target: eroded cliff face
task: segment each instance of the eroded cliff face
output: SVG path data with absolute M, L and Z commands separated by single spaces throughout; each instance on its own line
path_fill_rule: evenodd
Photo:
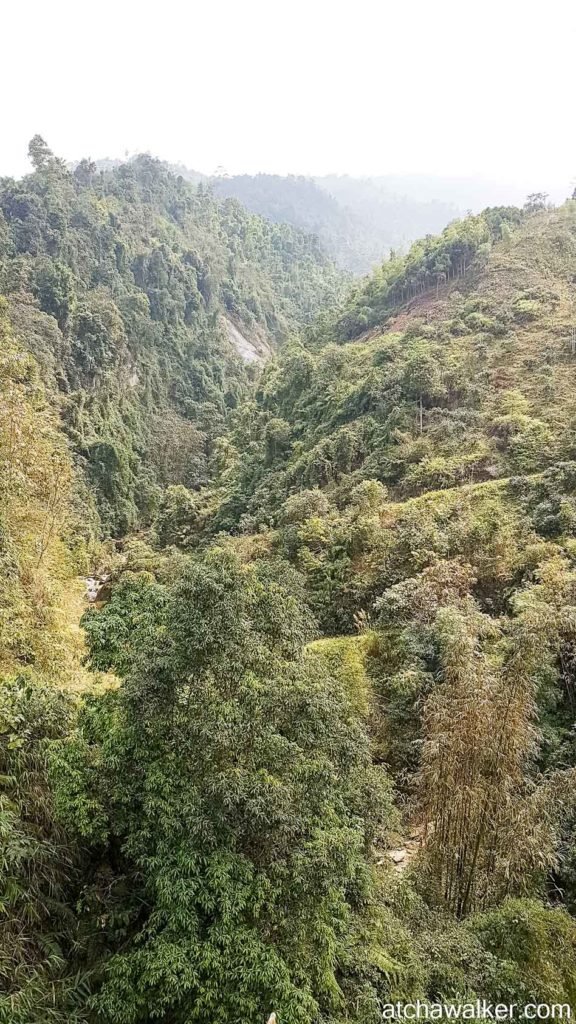
M 263 336 L 255 336 L 253 333 L 250 339 L 246 335 L 245 328 L 241 331 L 235 323 L 227 317 L 223 317 L 222 321 L 228 339 L 246 364 L 258 363 L 263 364 L 271 356 L 271 349 L 269 344 Z

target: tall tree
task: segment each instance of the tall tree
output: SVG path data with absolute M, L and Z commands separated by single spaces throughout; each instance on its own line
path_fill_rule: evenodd
M 338 977 L 345 968 L 354 917 L 369 892 L 369 848 L 373 837 L 386 820 L 388 803 L 380 771 L 371 767 L 367 738 L 349 699 L 316 659 L 299 655 L 303 641 L 310 633 L 310 619 L 293 595 L 294 574 L 272 576 L 267 567 L 246 568 L 219 552 L 189 564 L 152 619 L 140 614 L 133 639 L 135 664 L 121 691 L 87 714 L 80 739 L 63 747 L 55 766 L 62 817 L 95 843 L 107 845 L 116 876 L 104 914 L 109 952 L 102 986 L 93 1003 L 104 1020 L 124 1024 L 144 1023 L 152 1017 L 223 1024 L 231 1019 L 250 1024 L 275 1009 L 281 1019 L 306 1024 L 325 1014 L 343 1012 L 345 1003 Z

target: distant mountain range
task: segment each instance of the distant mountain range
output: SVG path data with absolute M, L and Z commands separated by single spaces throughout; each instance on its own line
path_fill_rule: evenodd
M 216 195 L 236 197 L 249 209 L 276 222 L 283 221 L 317 235 L 322 244 L 340 267 L 356 274 L 366 273 L 393 249 L 404 249 L 416 238 L 429 233 L 436 233 L 460 213 L 459 207 L 449 202 L 423 201 L 392 192 L 376 179 L 335 176 L 314 179 L 301 176 L 286 176 L 259 174 L 215 177 L 210 179 Z
M 505 204 L 521 205 L 525 198 L 521 187 L 474 178 L 411 174 L 358 177 L 334 174 L 316 177 L 297 175 L 255 174 L 229 175 L 225 172 L 209 176 L 180 164 L 165 164 L 166 168 L 193 184 L 204 183 L 210 185 L 216 196 L 236 198 L 249 210 L 277 223 L 285 223 L 314 235 L 340 268 L 356 275 L 366 274 L 393 251 L 405 252 L 412 242 L 429 234 L 437 234 L 451 221 L 469 212 L 479 212 L 486 207 Z M 105 158 L 95 163 L 99 170 L 109 171 L 126 161 Z M 561 201 L 566 197 L 559 194 L 552 197 L 554 201 Z

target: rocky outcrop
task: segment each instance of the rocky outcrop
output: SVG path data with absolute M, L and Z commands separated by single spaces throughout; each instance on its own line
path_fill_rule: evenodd
M 234 347 L 245 363 L 258 363 L 262 364 L 271 356 L 271 350 L 269 345 L 263 338 L 255 337 L 249 340 L 243 332 L 227 317 L 222 317 L 223 323 L 228 339 Z
M 87 600 L 91 603 L 106 600 L 109 595 L 109 589 L 110 575 L 104 575 L 102 576 L 92 576 L 85 579 Z

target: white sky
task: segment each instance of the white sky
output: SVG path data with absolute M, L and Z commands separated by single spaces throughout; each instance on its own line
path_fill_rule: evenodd
M 566 195 L 576 176 L 575 74 L 576 4 L 573 0 L 548 0 L 544 5 L 522 0 L 357 0 L 338 4 L 338 0 L 203 0 L 148 2 L 144 0 L 30 0 L 3 5 L 1 20 L 0 94 L 3 99 L 0 126 L 0 175 L 25 173 L 27 142 L 38 131 L 63 158 L 118 156 L 143 151 L 210 173 L 220 164 L 230 172 L 325 173 L 375 174 L 402 173 L 478 176 Z

